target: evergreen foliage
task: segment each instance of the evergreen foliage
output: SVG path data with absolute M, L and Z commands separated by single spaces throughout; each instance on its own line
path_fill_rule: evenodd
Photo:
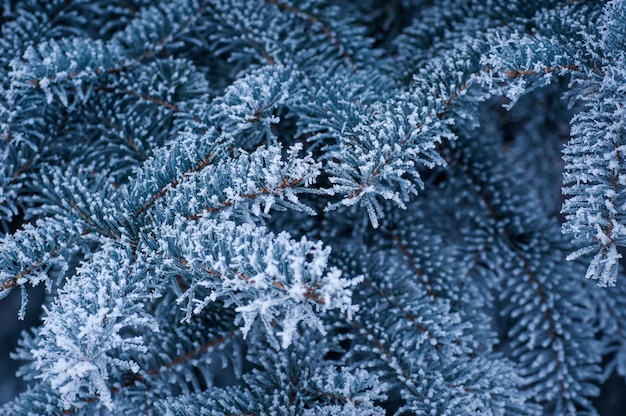
M 47 292 L 41 325 L 23 333 L 13 358 L 24 364 L 18 374 L 30 383 L 27 391 L 0 407 L 0 413 L 12 415 L 125 414 L 174 415 L 593 415 L 603 383 L 614 373 L 626 378 L 626 282 L 620 264 L 626 239 L 626 0 L 597 1 L 535 0 L 358 1 L 298 0 L 28 0 L 3 2 L 0 45 L 0 298 L 20 289 L 23 320 L 29 287 L 44 284 Z

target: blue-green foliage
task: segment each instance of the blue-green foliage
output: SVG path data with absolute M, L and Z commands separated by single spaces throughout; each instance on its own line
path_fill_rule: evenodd
M 611 373 L 626 377 L 626 292 L 620 262 L 626 241 L 626 141 L 626 2 L 453 0 L 443 1 L 214 0 L 154 1 L 27 0 L 5 3 L 0 44 L 0 298 L 20 287 L 23 317 L 29 286 L 44 284 L 48 292 L 41 326 L 23 334 L 13 358 L 25 362 L 18 374 L 30 383 L 27 390 L 0 409 L 1 414 L 301 415 L 596 415 L 593 401 Z

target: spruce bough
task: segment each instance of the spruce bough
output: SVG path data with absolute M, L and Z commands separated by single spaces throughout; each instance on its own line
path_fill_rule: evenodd
M 45 285 L 47 293 L 41 326 L 24 333 L 13 358 L 24 363 L 19 373 L 30 386 L 0 410 L 9 415 L 126 414 L 175 415 L 551 415 L 596 414 L 594 399 L 610 374 L 626 375 L 626 282 L 619 264 L 626 241 L 626 121 L 626 1 L 472 1 L 174 0 L 148 1 L 30 0 L 4 3 L 0 42 L 0 225 L 0 297 L 21 290 L 23 319 L 29 286 Z

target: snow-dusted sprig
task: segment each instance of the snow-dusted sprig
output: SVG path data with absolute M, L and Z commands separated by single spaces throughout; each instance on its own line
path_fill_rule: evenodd
M 469 2 L 462 0 L 454 0 L 443 3 L 436 3 L 431 7 L 418 8 L 417 15 L 407 27 L 392 41 L 393 49 L 398 51 L 398 65 L 394 67 L 404 81 L 408 81 L 418 67 L 420 74 L 425 73 L 421 69 L 425 66 L 433 68 L 431 64 L 443 58 L 451 52 L 459 57 L 456 63 L 461 63 L 465 58 L 460 56 L 484 47 L 488 50 L 492 41 L 488 38 L 495 33 L 510 34 L 510 28 L 514 26 L 518 30 L 534 31 L 537 26 L 537 15 L 556 14 L 570 6 L 559 0 L 512 0 L 507 2 L 505 6 L 482 2 Z M 575 31 L 574 26 L 580 23 L 581 19 L 571 19 L 566 23 L 572 23 L 571 27 L 562 27 L 557 24 L 553 26 L 556 30 Z M 470 70 L 466 76 L 477 71 Z M 542 25 L 549 30 L 551 25 Z M 481 27 L 481 31 L 477 32 L 476 27 Z M 480 55 L 474 56 L 480 60 Z M 571 14 L 571 8 L 567 12 Z
M 197 219 L 204 215 L 219 215 L 225 218 L 236 216 L 267 216 L 271 209 L 282 209 L 289 208 L 315 215 L 313 210 L 298 200 L 298 194 L 304 192 L 315 192 L 310 187 L 320 173 L 321 164 L 315 162 L 311 156 L 299 157 L 298 153 L 302 147 L 300 143 L 287 150 L 286 161 L 283 157 L 283 149 L 278 146 L 266 148 L 262 146 L 250 154 L 243 153 L 237 158 L 225 160 L 185 176 L 183 180 L 155 204 L 154 221 L 171 223 L 175 215 L 181 215 L 191 220 Z
M 27 224 L 20 230 L 11 235 L 7 235 L 0 239 L 0 251 L 2 255 L 0 259 L 0 298 L 6 296 L 12 288 L 23 285 L 28 282 L 34 287 L 43 281 L 48 287 L 51 283 L 47 272 L 53 267 L 59 267 L 58 271 L 62 276 L 68 269 L 71 258 L 81 247 L 80 241 L 82 238 L 83 228 L 81 223 L 62 216 L 39 219 L 34 225 Z M 20 313 L 22 317 L 26 305 L 23 301 Z
M 307 80 L 309 91 L 296 100 L 293 106 L 302 115 L 298 123 L 299 133 L 307 136 L 313 147 L 321 147 L 325 153 L 319 158 L 326 163 L 325 169 L 332 184 L 331 190 L 342 197 L 340 201 L 328 205 L 327 209 L 332 210 L 342 205 L 361 204 L 367 211 L 373 226 L 377 227 L 384 214 L 381 202 L 386 199 L 401 207 L 423 187 L 421 176 L 423 170 L 446 164 L 436 148 L 443 139 L 453 140 L 456 136 L 450 129 L 453 120 L 448 113 L 459 97 L 466 95 L 469 87 L 463 80 L 465 63 L 455 66 L 452 82 L 447 76 L 446 83 L 442 82 L 446 73 L 435 65 L 422 75 L 415 77 L 414 84 L 408 91 L 394 90 L 389 78 L 374 71 L 371 79 L 359 72 L 339 71 L 335 74 Z
M 73 89 L 81 101 L 88 99 L 93 87 L 93 81 L 108 72 L 118 69 L 122 63 L 121 59 L 122 51 L 117 45 L 84 38 L 72 38 L 58 41 L 51 40 L 40 44 L 35 47 L 31 46 L 25 51 L 23 56 L 12 60 L 12 70 L 10 74 L 13 84 L 14 94 L 23 88 L 38 87 L 44 92 L 49 105 L 56 96 L 65 107 L 70 104 L 68 90 Z
M 299 143 L 284 151 L 280 146 L 260 147 L 252 153 L 243 152 L 237 157 L 229 158 L 224 153 L 224 144 L 215 130 L 211 129 L 206 134 L 180 133 L 179 141 L 156 151 L 153 157 L 144 163 L 124 190 L 129 208 L 136 219 L 145 218 L 144 223 L 156 220 L 171 223 L 175 215 L 182 215 L 190 219 L 196 219 L 203 215 L 216 213 L 228 217 L 235 211 L 244 216 L 264 216 L 272 209 L 289 208 L 315 214 L 312 210 L 298 200 L 297 194 L 303 192 L 316 192 L 312 186 L 320 172 L 320 164 L 314 161 L 311 155 L 299 156 L 302 147 Z
M 371 112 L 371 107 L 392 98 L 396 92 L 387 75 L 374 69 L 367 72 L 341 68 L 336 71 L 308 76 L 302 75 L 302 92 L 289 100 L 289 109 L 294 111 L 298 118 L 297 123 L 298 129 L 296 137 L 305 137 L 311 149 L 322 148 L 328 151 L 336 148 L 337 142 L 344 137 L 358 137 L 355 130 L 359 125 Z
M 165 146 L 156 150 L 151 158 L 146 161 L 134 174 L 132 180 L 121 190 L 127 194 L 127 204 L 136 219 L 155 207 L 153 205 L 179 184 L 186 176 L 204 169 L 221 156 L 224 151 L 224 143 L 220 143 L 218 133 L 212 128 L 201 134 L 186 132 L 181 132 L 169 146 Z
M 278 144 L 278 125 L 281 120 L 277 114 L 292 97 L 296 89 L 295 81 L 298 77 L 298 70 L 280 65 L 260 67 L 243 75 L 225 90 L 224 94 L 207 102 L 197 101 L 189 105 L 186 113 L 178 114 L 177 127 L 187 133 L 204 134 L 208 131 L 214 130 L 218 134 L 222 149 L 228 147 L 230 155 L 238 155 L 237 149 L 249 151 L 260 145 L 274 146 Z M 292 137 L 281 137 L 281 141 L 291 141 Z
M 351 416 L 355 415 L 370 416 L 385 414 L 384 409 L 375 404 L 386 398 L 385 389 L 385 384 L 380 382 L 377 377 L 362 369 L 352 371 L 347 368 L 336 369 L 332 367 L 316 372 L 303 387 L 306 402 L 315 399 L 323 402 L 305 410 L 302 415 L 309 416 Z
M 275 235 L 264 228 L 250 224 L 237 225 L 228 221 L 217 221 L 204 216 L 193 222 L 179 217 L 170 225 L 163 225 L 154 231 L 154 236 L 146 236 L 147 247 L 155 251 L 154 258 L 158 272 L 169 276 L 182 275 L 188 288 L 178 299 L 186 313 L 186 320 L 201 312 L 205 306 L 219 299 L 236 306 L 239 320 L 243 320 L 243 333 L 247 333 L 258 317 L 269 332 L 274 333 L 276 324 L 279 328 L 278 334 L 282 339 L 282 345 L 287 346 L 291 343 L 299 322 L 303 321 L 325 333 L 324 327 L 317 313 L 336 308 L 351 314 L 355 307 L 351 303 L 351 287 L 359 280 L 341 278 L 341 270 L 327 267 L 330 248 L 322 248 L 321 242 L 311 242 L 304 237 L 299 241 L 291 239 L 286 232 Z
M 142 338 L 136 331 L 144 330 L 159 331 L 153 318 L 144 310 L 145 302 L 149 300 L 154 283 L 138 270 L 133 270 L 130 250 L 119 247 L 116 243 L 107 242 L 91 260 L 83 264 L 59 292 L 55 301 L 47 311 L 42 328 L 39 333 L 41 340 L 37 349 L 32 352 L 40 377 L 60 392 L 63 408 L 68 409 L 81 400 L 97 397 L 104 406 L 112 410 L 114 406 L 111 390 L 112 385 L 127 372 L 136 373 L 140 368 L 131 355 L 147 351 Z
M 100 250 L 99 245 L 107 239 L 113 239 L 125 245 L 131 237 L 137 242 L 136 232 L 131 224 L 124 218 L 129 215 L 119 206 L 122 202 L 107 174 L 92 172 L 87 169 L 71 169 L 63 170 L 57 167 L 47 166 L 47 172 L 31 180 L 40 192 L 29 198 L 37 208 L 32 208 L 32 212 L 42 216 L 37 222 L 26 224 L 13 234 L 4 236 L 0 242 L 4 256 L 0 260 L 0 297 L 6 296 L 12 288 L 20 286 L 23 294 L 20 314 L 22 318 L 27 300 L 24 284 L 28 283 L 35 286 L 43 281 L 49 291 L 55 281 L 49 273 L 52 269 L 57 277 L 56 283 L 63 281 L 72 261 L 79 252 L 88 253 Z
M 417 91 L 402 96 L 385 104 L 375 105 L 368 110 L 372 113 L 364 116 L 355 127 L 352 135 L 342 137 L 337 149 L 329 152 L 328 170 L 330 175 L 329 179 L 333 185 L 331 190 L 343 196 L 340 202 L 329 205 L 327 209 L 331 210 L 340 205 L 353 205 L 359 203 L 366 208 L 372 225 L 376 228 L 384 214 L 377 199 L 381 198 L 391 200 L 401 208 L 405 207 L 405 202 L 423 186 L 419 169 L 424 167 L 431 168 L 446 163 L 435 148 L 442 138 L 454 138 L 446 122 L 439 120 L 438 114 L 442 111 L 443 101 Z
M 153 400 L 171 398 L 173 386 L 185 386 L 185 391 L 199 391 L 202 385 L 211 385 L 222 380 L 225 372 L 234 371 L 234 377 L 240 378 L 245 353 L 240 331 L 234 327 L 235 310 L 223 308 L 220 303 L 206 309 L 202 315 L 194 316 L 191 321 L 181 324 L 170 316 L 171 311 L 179 312 L 174 306 L 175 293 L 159 291 L 163 295 L 150 304 L 150 313 L 154 318 L 153 324 L 158 326 L 158 331 L 148 331 L 137 328 L 123 331 L 124 335 L 141 334 L 145 351 L 132 355 L 132 359 L 139 367 L 137 372 L 127 371 L 117 378 L 111 377 L 109 385 L 116 412 L 124 414 L 152 409 L 151 403 L 145 401 L 145 395 L 148 391 Z M 58 414 L 89 415 L 102 410 L 102 404 L 97 396 L 87 396 L 79 399 L 71 409 L 64 410 L 57 389 L 52 387 L 48 381 L 38 381 L 34 387 L 39 395 L 47 395 L 51 401 L 50 411 L 42 411 L 37 414 Z M 33 352 L 37 351 L 41 341 L 38 328 L 33 334 L 25 333 L 19 343 L 19 348 L 11 357 L 16 360 L 24 361 L 17 374 L 30 381 L 40 378 Z M 31 406 L 39 406 L 38 396 L 24 395 L 33 399 Z M 221 362 L 221 370 L 215 371 L 215 362 Z M 150 289 L 152 299 L 157 297 Z
M 587 271 L 587 278 L 596 279 L 601 287 L 615 286 L 619 267 L 619 261 L 622 256 L 617 250 L 618 246 L 626 246 L 626 221 L 623 214 L 626 209 L 626 161 L 626 98 L 626 54 L 623 49 L 626 39 L 623 28 L 626 23 L 626 2 L 614 1 L 607 4 L 598 33 L 587 37 L 587 48 L 595 53 L 597 59 L 593 67 L 586 67 L 581 76 L 576 78 L 578 98 L 588 107 L 572 119 L 572 139 L 564 150 L 565 167 L 563 192 L 571 197 L 564 202 L 562 212 L 567 216 L 562 231 L 573 235 L 573 239 L 586 247 L 570 255 L 570 259 L 591 252 L 596 252 Z
M 29 45 L 22 56 L 16 57 L 11 61 L 12 70 L 10 74 L 14 88 L 18 90 L 25 87 L 39 87 L 44 93 L 49 104 L 56 97 L 65 107 L 71 104 L 68 92 L 75 92 L 80 101 L 88 99 L 93 89 L 94 80 L 106 74 L 118 72 L 134 66 L 151 57 L 170 44 L 188 28 L 194 19 L 200 15 L 203 8 L 202 2 L 191 0 L 183 2 L 172 2 L 142 9 L 138 16 L 122 31 L 118 32 L 112 39 L 106 42 L 96 39 L 76 37 L 59 40 L 48 40 L 37 45 Z
M 124 219 L 119 205 L 121 201 L 114 185 L 106 172 L 95 172 L 90 170 L 89 166 L 75 168 L 68 165 L 65 170 L 54 166 L 46 166 L 46 173 L 32 180 L 40 192 L 31 198 L 38 206 L 31 211 L 41 216 L 48 215 L 65 216 L 80 224 L 84 232 L 93 232 L 102 236 L 119 240 L 127 227 L 127 223 Z
M 103 8 L 104 1 L 75 0 L 70 2 L 63 0 L 52 0 L 48 1 L 31 1 L 21 2 L 3 7 L 3 14 L 5 18 L 3 24 L 3 35 L 0 41 L 0 48 L 1 52 L 0 63 L 2 74 L 6 76 L 10 60 L 23 54 L 29 46 L 35 46 L 48 39 L 60 39 L 64 37 L 81 36 L 88 36 L 88 18 L 89 10 Z
M 579 69 L 575 51 L 568 50 L 566 45 L 557 37 L 550 37 L 539 34 L 523 34 L 517 31 L 506 33 L 494 32 L 491 37 L 491 50 L 480 60 L 486 70 L 476 77 L 492 94 L 505 96 L 511 101 L 505 106 L 510 109 L 522 95 L 552 82 L 559 76 L 570 75 Z
M 599 18 L 600 4 L 563 4 L 555 1 L 555 4 L 545 4 L 532 15 L 518 21 L 487 32 L 485 38 L 488 48 L 479 60 L 484 69 L 474 77 L 490 94 L 506 96 L 510 101 L 504 107 L 510 109 L 522 95 L 553 82 L 559 77 L 567 76 L 571 78 L 583 70 L 584 65 L 594 65 L 589 59 L 589 52 L 583 40 L 587 32 L 594 30 L 593 26 Z
M 233 142 L 240 148 L 248 149 L 260 143 L 271 145 L 276 143 L 277 139 L 275 129 L 280 120 L 276 114 L 277 110 L 284 106 L 296 89 L 296 81 L 298 77 L 298 70 L 278 64 L 271 66 L 267 65 L 253 70 L 238 79 L 230 85 L 222 96 L 218 98 L 207 108 L 208 114 L 199 116 L 200 121 L 206 119 L 207 125 L 217 125 L 222 134 L 231 137 Z
M 99 238 L 111 238 L 121 240 L 127 225 L 115 204 L 115 191 L 107 175 L 69 168 L 64 171 L 56 167 L 47 166 L 47 172 L 32 179 L 32 184 L 41 191 L 28 199 L 38 208 L 32 208 L 30 212 L 40 215 L 41 219 L 25 225 L 15 233 L 5 235 L 0 241 L 0 245 L 3 255 L 0 259 L 0 297 L 4 297 L 13 288 L 28 283 L 35 286 L 44 281 L 49 291 L 53 282 L 48 273 L 53 267 L 60 280 L 63 279 L 75 254 L 82 250 L 93 251 L 97 247 Z M 24 290 L 20 314 L 22 318 L 27 301 Z
M 196 175 L 219 160 L 226 159 L 234 153 L 230 147 L 241 148 L 257 146 L 264 138 L 276 145 L 276 137 L 272 130 L 279 119 L 273 114 L 287 99 L 295 77 L 286 68 L 280 67 L 264 67 L 249 73 L 230 86 L 223 95 L 212 101 L 209 105 L 197 102 L 188 110 L 192 112 L 181 115 L 179 128 L 183 129 L 169 145 L 156 150 L 153 157 L 146 161 L 136 173 L 128 187 L 129 197 L 129 204 L 138 216 L 142 215 L 153 208 L 153 205 L 190 176 Z M 223 177 L 210 179 L 215 182 Z

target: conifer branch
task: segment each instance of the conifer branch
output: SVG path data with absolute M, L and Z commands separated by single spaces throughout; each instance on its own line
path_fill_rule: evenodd
M 272 189 L 270 189 L 267 185 L 257 191 L 245 193 L 237 197 L 243 200 L 252 201 L 262 196 L 269 195 L 270 193 L 279 195 L 286 189 L 294 188 L 304 183 L 306 179 L 304 176 L 299 178 L 291 178 L 287 177 L 281 180 L 278 186 Z M 237 202 L 233 199 L 229 198 L 218 202 L 213 206 L 205 208 L 199 213 L 188 215 L 185 218 L 189 220 L 197 220 L 204 214 L 209 214 L 218 212 L 223 209 L 231 207 Z
M 44 259 L 39 259 L 34 262 L 31 266 L 26 267 L 21 271 L 13 278 L 6 280 L 4 280 L 0 286 L 0 293 L 6 290 L 12 289 L 19 284 L 18 282 L 37 269 L 44 263 Z M 57 257 L 62 246 L 57 245 L 50 254 L 51 258 Z M 56 235 L 55 239 L 59 237 Z
M 83 221 L 91 227 L 102 235 L 108 237 L 112 238 L 119 241 L 121 240 L 121 235 L 117 232 L 110 229 L 105 229 L 100 226 L 80 208 L 74 199 L 68 197 L 67 201 L 69 204 L 76 212 Z
M 245 273 L 234 269 L 230 269 L 225 273 L 221 273 L 208 265 L 201 263 L 196 266 L 193 265 L 183 257 L 173 259 L 184 267 L 188 269 L 189 273 L 193 274 L 194 272 L 201 271 L 217 279 L 224 280 L 234 277 L 243 281 L 252 287 L 259 283 Z M 319 293 L 315 293 L 321 282 L 317 282 L 316 286 L 303 286 L 304 291 L 302 295 L 305 298 L 313 302 L 322 305 L 326 304 L 323 298 Z M 274 287 L 285 293 L 289 293 L 289 288 L 279 280 L 273 280 L 268 282 Z M 199 270 L 195 268 L 199 266 Z
M 136 218 L 142 215 L 148 211 L 158 200 L 162 198 L 170 191 L 176 189 L 182 180 L 186 177 L 190 175 L 201 171 L 212 163 L 214 159 L 215 155 L 211 153 L 207 155 L 194 166 L 182 174 L 182 178 L 176 178 L 167 186 L 162 188 L 161 191 L 153 195 L 150 200 L 137 210 L 134 215 Z

